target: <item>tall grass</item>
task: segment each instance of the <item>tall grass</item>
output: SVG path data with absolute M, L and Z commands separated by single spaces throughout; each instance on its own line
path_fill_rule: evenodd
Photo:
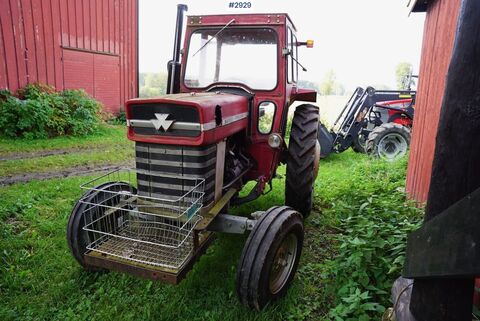
M 118 273 L 87 273 L 81 269 L 70 254 L 65 238 L 66 223 L 71 210 L 81 193 L 78 187 L 85 177 L 33 182 L 0 188 L 0 320 L 329 320 L 356 320 L 379 319 L 382 311 L 389 303 L 389 287 L 398 274 L 402 264 L 406 233 L 416 227 L 421 212 L 406 203 L 403 189 L 406 169 L 406 159 L 396 163 L 387 163 L 349 152 L 322 161 L 316 185 L 314 212 L 306 221 L 306 239 L 299 270 L 292 287 L 285 298 L 271 304 L 262 312 L 253 312 L 240 305 L 235 294 L 236 267 L 246 236 L 221 234 L 180 285 L 173 286 L 141 279 Z M 285 167 L 278 170 L 279 178 L 274 180 L 274 191 L 249 204 L 233 209 L 233 214 L 244 215 L 283 203 Z

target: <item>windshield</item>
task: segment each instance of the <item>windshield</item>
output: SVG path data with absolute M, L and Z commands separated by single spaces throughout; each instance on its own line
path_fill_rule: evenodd
M 241 83 L 258 90 L 270 90 L 275 88 L 277 83 L 277 38 L 274 30 L 266 28 L 255 29 L 237 28 L 227 28 L 213 38 L 219 29 L 198 30 L 191 35 L 184 82 L 186 86 L 192 88 L 202 88 L 218 82 Z

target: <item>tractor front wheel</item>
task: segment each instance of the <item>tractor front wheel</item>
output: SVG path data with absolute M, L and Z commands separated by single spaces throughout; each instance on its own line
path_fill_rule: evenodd
M 410 129 L 397 123 L 385 123 L 377 127 L 369 134 L 366 145 L 367 153 L 373 156 L 382 158 L 389 161 L 393 161 L 405 155 L 409 147 L 411 136 Z
M 357 153 L 366 153 L 366 138 L 364 135 L 360 134 L 353 139 L 352 149 Z
M 272 207 L 263 214 L 255 225 L 247 240 L 242 253 L 237 272 L 237 280 L 236 285 L 238 297 L 243 304 L 253 309 L 261 310 L 267 303 L 284 295 L 288 289 L 294 277 L 299 261 L 303 245 L 304 233 L 303 218 L 300 213 L 287 206 Z
M 88 265 L 85 261 L 84 255 L 87 250 L 88 243 L 92 241 L 92 237 L 82 227 L 101 217 L 105 211 L 110 206 L 115 206 L 120 200 L 120 192 L 125 192 L 136 193 L 136 188 L 126 183 L 114 182 L 110 182 L 94 187 L 86 192 L 75 205 L 70 215 L 67 227 L 67 241 L 72 254 L 79 264 L 85 269 L 91 271 L 97 271 L 100 270 Z M 103 206 L 98 206 L 100 204 Z
M 306 218 L 312 210 L 314 182 L 317 175 L 320 156 L 320 146 L 317 137 L 319 125 L 319 107 L 308 104 L 304 104 L 296 107 L 293 119 L 289 142 L 286 174 L 285 197 L 285 204 L 299 211 Z

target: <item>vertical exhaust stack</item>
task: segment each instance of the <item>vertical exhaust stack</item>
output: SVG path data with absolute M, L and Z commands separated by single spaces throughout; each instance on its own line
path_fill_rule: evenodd
M 173 59 L 169 61 L 167 66 L 168 72 L 167 90 L 167 94 L 173 94 L 179 92 L 180 82 L 180 73 L 181 69 L 180 58 L 180 49 L 183 30 L 183 26 L 184 12 L 189 10 L 186 4 L 177 4 L 177 17 L 175 34 L 174 41 Z

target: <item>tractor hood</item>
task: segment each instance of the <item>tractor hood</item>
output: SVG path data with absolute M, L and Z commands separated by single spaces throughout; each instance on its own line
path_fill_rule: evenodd
M 129 100 L 126 104 L 126 110 L 129 140 L 164 144 L 199 145 L 206 145 L 215 143 L 247 127 L 248 123 L 248 97 L 226 93 L 180 93 L 145 99 L 141 98 Z

